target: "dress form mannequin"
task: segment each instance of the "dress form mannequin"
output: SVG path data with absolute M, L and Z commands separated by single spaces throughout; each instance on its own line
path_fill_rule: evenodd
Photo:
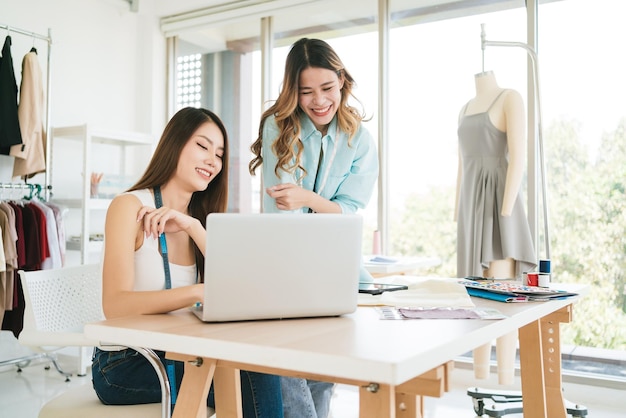
M 506 134 L 506 143 L 508 150 L 508 164 L 504 189 L 502 197 L 500 215 L 504 217 L 510 217 L 519 193 L 524 171 L 526 139 L 524 105 L 520 94 L 513 90 L 500 88 L 492 71 L 475 74 L 476 95 L 463 108 L 459 116 L 459 123 L 464 117 L 487 113 L 488 120 L 497 130 Z M 496 343 L 499 384 L 512 384 L 514 379 L 514 368 L 517 334 L 513 332 L 499 338 Z M 490 260 L 487 267 L 483 263 L 482 277 L 509 278 L 515 278 L 517 269 L 515 258 L 507 257 L 502 259 Z M 491 348 L 491 344 L 487 344 L 474 350 L 474 374 L 477 379 L 486 379 L 489 375 L 489 363 Z M 462 184 L 463 162 L 459 152 L 459 168 L 457 180 L 457 193 L 455 211 L 455 218 L 457 221 Z M 458 271 L 461 276 L 472 275 L 476 273 Z
M 501 131 L 506 132 L 509 157 L 509 163 L 506 178 L 506 182 L 501 214 L 503 216 L 510 216 L 514 202 L 519 192 L 523 176 L 526 144 L 525 113 L 522 97 L 517 91 L 508 89 L 499 100 L 493 103 L 496 97 L 505 90 L 499 86 L 492 71 L 475 74 L 475 82 L 476 96 L 468 102 L 467 106 L 462 109 L 459 119 L 464 116 L 486 111 L 489 106 L 494 103 L 489 112 L 489 118 L 495 127 Z M 460 182 L 462 171 L 462 163 L 459 155 L 459 168 L 457 180 L 457 200 L 455 208 L 455 221 L 458 214 L 458 201 L 460 193 Z M 504 276 L 483 276 L 486 277 L 515 277 L 515 273 Z

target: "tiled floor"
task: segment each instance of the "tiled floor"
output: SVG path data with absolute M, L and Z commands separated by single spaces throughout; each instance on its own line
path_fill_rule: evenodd
M 0 418 L 36 418 L 41 407 L 46 401 L 58 395 L 68 388 L 77 385 L 90 384 L 90 377 L 73 376 L 70 382 L 65 382 L 64 378 L 53 369 L 45 370 L 44 364 L 39 361 L 33 361 L 19 373 L 14 365 L 0 367 Z M 476 416 L 473 410 L 471 398 L 466 394 L 467 387 L 477 386 L 497 389 L 496 378 L 476 382 L 470 369 L 458 367 L 453 371 L 452 390 L 440 398 L 425 398 L 426 413 L 424 418 L 472 418 Z M 586 406 L 589 412 L 588 418 L 623 418 L 626 414 L 626 397 L 622 390 L 565 383 L 564 388 L 566 398 Z M 332 402 L 332 418 L 358 418 L 358 393 L 355 387 L 339 385 Z M 28 354 L 30 351 L 21 347 L 11 334 L 3 331 L 0 335 L 0 361 Z M 62 354 L 59 359 L 62 366 L 72 372 L 76 371 L 78 358 Z M 521 418 L 521 414 L 506 415 L 507 418 Z M 516 389 L 515 385 L 502 389 Z

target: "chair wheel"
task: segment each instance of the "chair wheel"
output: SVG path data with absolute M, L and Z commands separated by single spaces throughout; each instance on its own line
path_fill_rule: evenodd
M 472 398 L 473 404 L 473 409 L 477 416 L 482 416 L 484 413 L 484 401 L 481 399 L 476 398 Z

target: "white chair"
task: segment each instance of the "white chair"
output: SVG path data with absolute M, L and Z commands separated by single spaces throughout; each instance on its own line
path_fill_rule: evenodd
M 56 361 L 56 352 L 66 347 L 81 347 L 78 375 L 84 375 L 88 366 L 84 364 L 85 352 L 92 350 L 97 343 L 85 337 L 83 333 L 83 324 L 103 319 L 101 299 L 101 271 L 99 263 L 50 270 L 18 271 L 24 293 L 25 305 L 23 329 L 20 334 L 18 340 L 22 345 L 27 346 L 51 360 L 56 369 L 68 379 L 72 375 L 61 370 Z
M 72 388 L 55 398 L 46 403 L 39 413 L 38 418 L 110 418 L 114 417 L 135 418 L 158 417 L 161 412 L 161 404 L 127 405 L 118 406 L 116 405 L 105 405 L 101 403 L 91 385 L 85 384 L 80 386 Z
M 128 418 L 171 417 L 169 410 L 166 414 L 161 408 L 161 404 L 123 405 L 105 405 L 100 402 L 91 385 L 86 384 L 71 389 L 46 403 L 40 412 L 37 418 L 111 418 L 118 417 Z M 207 408 L 207 417 L 216 418 L 213 408 Z
M 158 356 L 153 351 L 136 347 L 132 347 L 148 359 L 157 372 L 162 390 L 162 398 L 161 403 L 129 405 L 104 405 L 98 398 L 91 384 L 85 384 L 69 389 L 46 403 L 39 412 L 38 418 L 111 418 L 115 417 L 126 418 L 145 418 L 154 417 L 171 418 L 171 410 L 170 389 L 166 371 Z M 214 411 L 208 407 L 207 416 L 213 415 Z
M 68 379 L 71 374 L 62 371 L 56 362 L 55 351 L 70 346 L 85 347 L 99 346 L 103 349 L 108 349 L 97 341 L 86 338 L 83 332 L 84 324 L 104 319 L 102 308 L 102 285 L 101 268 L 99 264 L 90 264 L 49 270 L 26 271 L 20 270 L 19 275 L 23 289 L 25 301 L 24 324 L 18 339 L 19 342 L 43 354 L 51 360 L 58 371 Z M 91 385 L 87 384 L 72 388 L 47 403 L 39 413 L 39 418 L 59 418 L 140 417 L 161 416 L 167 418 L 171 417 L 170 404 L 170 388 L 165 369 L 157 355 L 150 350 L 132 347 L 147 358 L 155 369 L 160 381 L 162 390 L 162 400 L 161 404 L 117 406 L 104 405 L 98 399 Z

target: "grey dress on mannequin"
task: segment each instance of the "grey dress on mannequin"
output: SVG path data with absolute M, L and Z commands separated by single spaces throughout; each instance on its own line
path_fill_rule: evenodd
M 457 230 L 457 277 L 482 276 L 484 270 L 489 268 L 490 262 L 510 258 L 516 260 L 516 276 L 520 278 L 522 271 L 529 271 L 536 267 L 535 254 L 527 218 L 520 195 L 517 196 L 511 215 L 506 217 L 501 215 L 508 164 L 508 149 L 506 132 L 501 131 L 494 126 L 489 117 L 489 111 L 502 95 L 501 92 L 485 112 L 469 115 L 463 110 L 458 130 L 459 148 L 462 164 L 462 174 L 459 200 Z

